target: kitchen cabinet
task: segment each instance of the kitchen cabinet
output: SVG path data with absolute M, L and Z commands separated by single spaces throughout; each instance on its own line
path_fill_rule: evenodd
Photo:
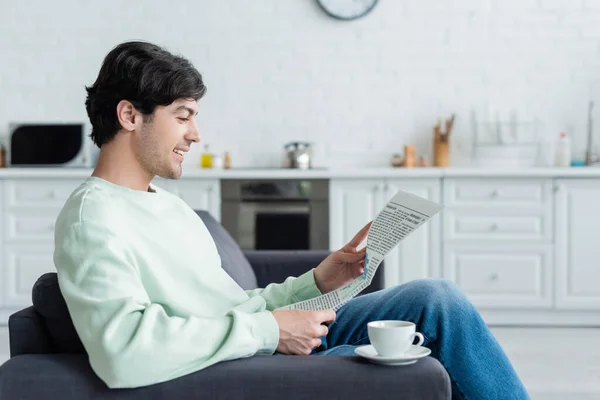
M 219 179 L 202 179 L 184 178 L 176 180 L 168 180 L 159 178 L 155 178 L 156 185 L 176 195 L 186 202 L 193 210 L 204 210 L 209 212 L 217 221 L 221 221 L 221 192 Z
M 600 245 L 596 231 L 600 225 L 600 215 L 599 211 L 600 197 L 600 181 L 596 179 L 557 179 L 556 185 L 555 231 L 556 237 L 555 253 L 557 277 L 555 281 L 556 299 L 556 305 L 558 309 L 571 310 L 600 310 Z
M 402 190 L 436 202 L 440 202 L 440 179 L 331 179 L 330 184 L 330 244 L 331 250 L 336 250 L 344 245 L 367 223 L 375 218 L 379 212 L 398 190 Z M 440 276 L 440 241 L 441 221 L 438 214 L 431 219 L 392 250 L 385 259 L 384 278 L 386 288 L 414 279 Z
M 0 269 L 0 304 L 4 307 L 17 307 L 31 304 L 31 289 L 36 280 L 44 273 L 56 271 L 53 258 L 54 246 L 54 224 L 64 203 L 81 182 L 81 179 L 41 179 L 21 178 L 0 180 L 0 194 L 2 210 L 1 220 L 3 228 L 0 237 L 2 245 L 2 265 Z
M 330 246 L 331 250 L 334 251 L 344 246 L 365 224 L 374 219 L 381 208 L 383 196 L 384 184 L 383 180 L 377 179 L 368 179 L 346 180 L 338 179 L 330 181 L 329 192 Z
M 4 257 L 2 257 L 4 277 L 3 282 L 4 302 L 3 306 L 17 308 L 26 306 L 31 304 L 32 290 L 33 285 L 41 275 L 50 272 L 56 272 L 53 259 L 54 246 L 51 242 L 33 244 L 29 243 L 15 244 L 9 244 L 4 247 Z
M 484 309 L 513 309 L 521 307 L 536 309 L 552 307 L 553 292 L 552 285 L 554 276 L 552 248 L 553 238 L 552 230 L 553 190 L 552 179 L 545 178 L 491 179 L 483 180 L 479 178 L 444 179 L 444 195 L 443 276 L 457 283 L 477 308 Z
M 64 203 L 80 183 L 82 179 L 39 179 L 24 178 L 20 179 L 5 179 L 0 182 L 0 200 L 2 208 L 1 220 L 3 228 L 0 234 L 0 240 L 2 253 L 0 271 L 0 306 L 5 307 L 22 307 L 31 304 L 31 292 L 33 284 L 44 273 L 56 271 L 53 260 L 54 240 L 54 224 Z
M 436 278 L 441 276 L 441 211 L 416 230 L 391 251 L 386 259 L 386 263 L 394 267 L 385 269 L 386 285 L 391 286 L 417 279 L 431 277 Z M 437 203 L 441 203 L 441 185 L 439 179 L 388 179 L 384 186 L 384 200 L 382 206 L 388 202 L 399 189 Z

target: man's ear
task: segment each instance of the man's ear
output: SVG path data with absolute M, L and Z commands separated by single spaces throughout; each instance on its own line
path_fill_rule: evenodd
M 117 105 L 116 111 L 118 120 L 123 129 L 129 132 L 134 131 L 137 126 L 137 124 L 141 119 L 139 113 L 133 105 L 132 103 L 126 100 L 121 100 Z

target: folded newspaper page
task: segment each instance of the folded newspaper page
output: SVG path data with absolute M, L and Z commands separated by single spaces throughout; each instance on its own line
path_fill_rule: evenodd
M 367 238 L 367 248 L 365 262 L 364 274 L 345 286 L 327 294 L 279 308 L 279 309 L 304 310 L 321 310 L 332 309 L 336 311 L 343 305 L 369 286 L 380 264 L 387 254 L 400 242 L 441 210 L 442 205 L 403 191 L 398 191 L 379 213 L 374 220 L 370 228 Z

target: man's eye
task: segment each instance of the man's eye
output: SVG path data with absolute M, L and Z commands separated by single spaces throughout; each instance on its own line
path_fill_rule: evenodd
M 179 117 L 178 118 L 179 120 L 187 122 L 188 120 L 189 122 L 189 118 Z

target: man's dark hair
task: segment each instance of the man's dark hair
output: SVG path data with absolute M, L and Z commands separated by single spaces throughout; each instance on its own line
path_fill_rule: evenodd
M 178 99 L 185 98 L 198 100 L 207 92 L 201 75 L 187 59 L 172 54 L 155 44 L 139 41 L 132 41 L 119 44 L 106 55 L 96 80 L 92 87 L 87 87 L 86 110 L 92 126 L 91 138 L 98 147 L 112 140 L 121 127 L 117 118 L 116 107 L 121 100 L 129 100 L 137 110 L 144 114 L 144 121 L 149 120 L 157 105 L 166 106 Z

